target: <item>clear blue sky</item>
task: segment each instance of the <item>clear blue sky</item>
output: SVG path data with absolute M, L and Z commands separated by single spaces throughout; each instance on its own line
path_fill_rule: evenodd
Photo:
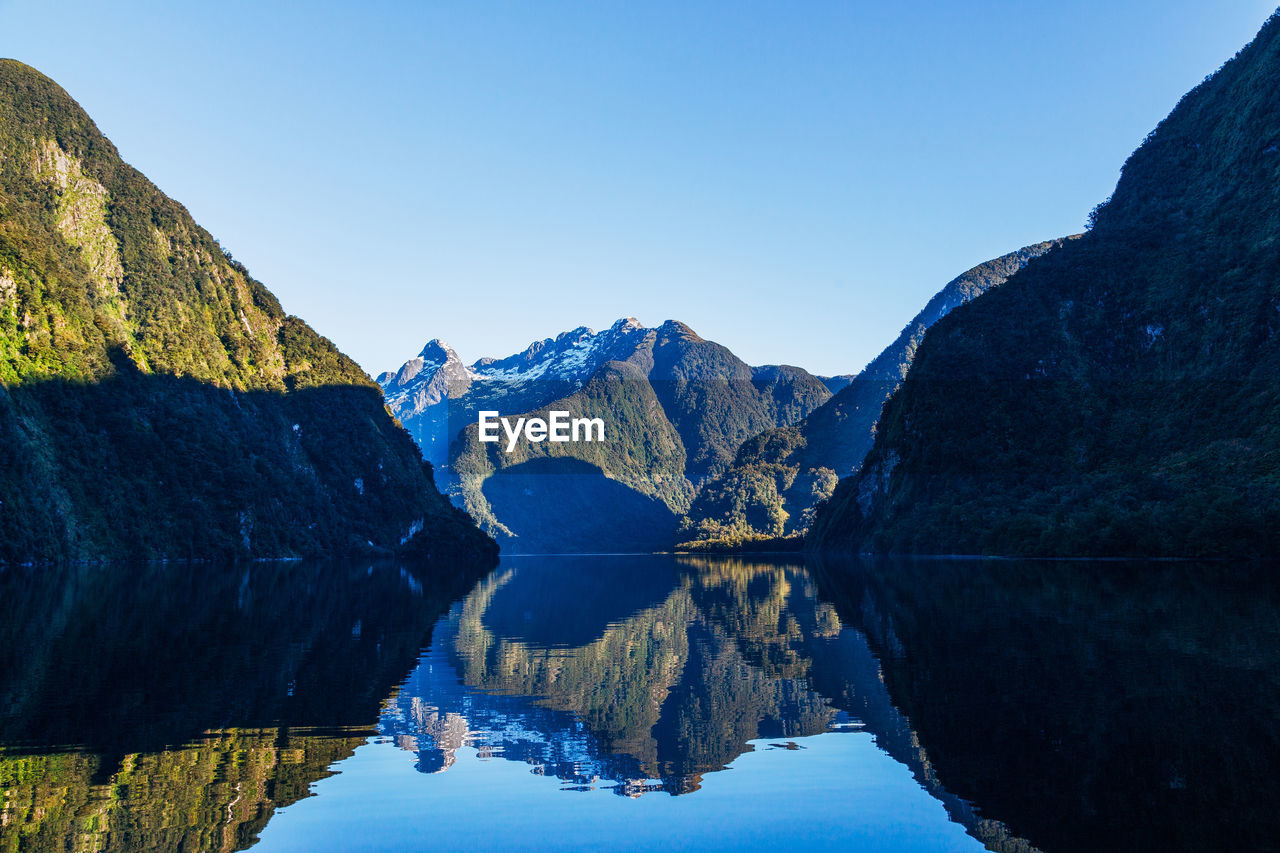
M 205 3 L 0 0 L 0 54 L 35 65 L 75 96 L 130 162 L 181 203 L 296 312 L 373 373 L 397 366 L 434 336 L 449 340 L 465 359 L 504 355 L 558 331 L 633 315 L 649 325 L 677 318 L 754 363 L 793 363 L 824 373 L 851 372 L 863 366 L 944 283 L 970 266 L 1028 243 L 1079 231 L 1091 207 L 1110 193 L 1125 157 L 1183 94 L 1250 40 L 1273 7 L 1253 0 L 1085 0 L 1081 2 L 702 2 Z

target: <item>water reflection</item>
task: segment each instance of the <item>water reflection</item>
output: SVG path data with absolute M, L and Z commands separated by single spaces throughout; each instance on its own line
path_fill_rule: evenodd
M 238 850 L 251 844 L 277 808 L 307 796 L 310 785 L 366 741 L 383 698 L 411 665 L 441 613 L 474 582 L 477 573 L 452 569 L 427 584 L 402 566 L 257 564 L 241 569 L 170 565 L 0 569 L 0 850 Z
M 743 751 L 749 738 L 813 735 L 845 720 L 804 678 L 812 659 L 805 648 L 831 642 L 840 631 L 832 609 L 816 601 L 814 585 L 793 567 L 691 569 L 662 558 L 558 558 L 554 560 L 525 560 L 486 579 L 436 627 L 438 640 L 383 716 L 382 729 L 418 754 L 418 768 L 431 773 L 449 767 L 459 745 L 474 744 L 485 753 L 530 762 L 537 770 L 577 786 L 613 779 L 620 794 L 659 789 L 678 794 L 697 790 L 702 773 L 721 769 Z
M 823 596 L 834 603 L 843 621 L 864 631 L 881 658 L 886 686 L 928 751 L 937 775 L 948 787 L 1046 851 L 1107 850 L 1280 850 L 1280 649 L 1280 587 L 1274 566 L 1251 564 L 975 561 L 922 560 L 828 566 L 815 571 Z
M 483 581 L 437 625 L 434 644 L 383 713 L 380 730 L 414 755 L 417 770 L 436 774 L 451 767 L 461 746 L 475 747 L 481 756 L 528 762 L 534 773 L 557 777 L 567 790 L 605 789 L 629 797 L 659 791 L 675 795 L 698 792 L 705 775 L 723 769 L 760 739 L 775 741 L 773 748 L 799 749 L 794 740 L 828 731 L 868 731 L 974 835 L 1009 848 L 1027 847 L 942 786 L 907 719 L 897 710 L 884 684 L 881 667 L 863 632 L 844 623 L 834 605 L 822 597 L 816 577 L 799 562 L 650 557 L 521 558 Z
M 1280 831 L 1280 592 L 1268 566 L 970 561 L 828 561 L 613 557 L 511 559 L 490 575 L 447 570 L 423 577 L 394 565 L 256 565 L 231 572 L 172 566 L 0 570 L 0 849 L 233 850 L 249 847 L 281 808 L 308 796 L 316 782 L 380 749 L 404 775 L 382 769 L 382 823 L 418 820 L 423 803 L 396 797 L 410 779 L 441 802 L 515 828 L 536 814 L 589 814 L 617 822 L 592 826 L 619 845 L 663 815 L 680 818 L 683 843 L 715 847 L 715 836 L 695 837 L 725 780 L 763 806 L 778 796 L 779 761 L 813 774 L 808 820 L 829 819 L 825 837 L 795 827 L 790 846 L 832 841 L 848 780 L 845 766 L 813 761 L 812 734 L 869 732 L 886 761 L 937 814 L 927 819 L 1001 851 L 1270 849 Z M 325 791 L 272 824 L 339 849 L 353 837 L 394 848 L 396 837 Z M 548 795 L 475 787 L 474 752 L 545 777 L 515 774 Z M 738 761 L 754 744 L 777 761 Z M 320 816 L 315 834 L 305 835 L 306 815 Z M 520 840 L 495 829 L 488 843 Z M 818 741 L 861 743 L 856 733 Z M 352 835 L 328 835 L 344 820 Z M 452 799 L 441 793 L 470 778 Z
M 917 560 L 804 563 L 771 560 L 580 557 L 511 560 L 441 619 L 434 644 L 383 714 L 380 729 L 409 751 L 421 772 L 445 772 L 462 746 L 476 747 L 483 756 L 525 762 L 570 790 L 603 789 L 630 796 L 652 791 L 688 795 L 763 737 L 780 743 L 829 730 L 869 731 L 968 832 L 992 850 L 1208 850 L 1247 838 L 1251 849 L 1268 849 L 1280 828 L 1273 806 L 1280 796 L 1280 594 L 1267 566 Z

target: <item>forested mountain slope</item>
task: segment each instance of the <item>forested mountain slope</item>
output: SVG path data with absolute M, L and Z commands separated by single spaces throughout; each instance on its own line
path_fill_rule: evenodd
M 886 407 L 877 439 L 860 474 L 842 483 L 811 531 L 813 547 L 887 551 L 1078 555 L 1275 555 L 1280 552 L 1280 18 L 1272 16 L 1251 44 L 1183 99 L 1126 162 L 1112 198 L 1096 210 L 1089 233 L 1039 260 L 1009 283 L 953 312 L 927 333 L 907 379 Z
M 707 545 L 740 546 L 757 539 L 800 533 L 808 528 L 816 505 L 830 496 L 839 478 L 851 475 L 859 468 L 875 437 L 875 428 L 885 400 L 902 381 L 928 328 L 956 307 L 1001 284 L 1035 258 L 1061 244 L 1061 240 L 1035 244 L 979 265 L 952 280 L 928 302 L 893 342 L 827 401 L 794 425 L 772 429 L 748 439 L 739 447 L 733 464 L 701 488 L 682 524 L 682 536 L 696 547 Z
M 493 549 L 435 490 L 414 444 L 385 412 L 377 386 L 329 342 L 282 308 L 185 210 L 128 165 L 75 101 L 52 81 L 16 60 L 0 60 L 0 560 L 148 558 L 275 557 L 407 547 L 443 554 Z

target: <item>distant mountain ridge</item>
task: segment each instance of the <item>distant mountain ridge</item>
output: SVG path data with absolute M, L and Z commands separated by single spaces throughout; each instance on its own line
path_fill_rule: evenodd
M 826 381 L 794 366 L 749 366 L 731 352 L 672 319 L 652 329 L 626 317 L 600 333 L 581 327 L 532 344 L 520 353 L 501 359 L 482 358 L 467 366 L 444 342 L 432 341 L 413 360 L 378 377 L 388 406 L 437 467 L 438 482 L 507 547 L 519 550 L 651 550 L 671 547 L 676 517 L 685 510 L 698 485 L 728 465 L 742 440 L 765 429 L 795 422 L 831 396 Z M 506 416 L 544 415 L 551 408 L 601 416 L 609 425 L 606 445 L 526 444 L 510 455 L 498 446 L 479 442 L 474 431 L 478 411 L 495 410 Z M 562 506 L 563 541 L 557 540 L 549 508 L 553 500 Z
M 838 479 L 856 473 L 871 446 L 883 404 L 906 376 L 916 352 L 929 327 L 956 308 L 998 286 L 1041 255 L 1063 244 L 1063 239 L 1034 244 L 971 268 L 944 286 L 881 353 L 818 408 L 793 425 L 768 430 L 742 443 L 732 465 L 702 487 L 682 523 L 681 537 L 692 543 L 738 544 L 753 540 L 801 533 L 809 527 L 815 507 L 832 494 Z
M 516 412 L 552 399 L 567 388 L 584 383 L 607 360 L 624 359 L 634 351 L 645 329 L 633 318 L 625 318 L 599 333 L 583 326 L 531 344 L 525 350 L 502 359 L 483 357 L 468 365 L 463 363 L 454 350 L 440 338 L 429 341 L 418 355 L 393 372 L 384 372 L 375 379 L 382 388 L 388 406 L 418 443 L 428 461 L 440 468 L 448 465 L 448 401 L 462 399 L 475 383 L 490 383 L 485 398 L 500 406 L 514 407 Z

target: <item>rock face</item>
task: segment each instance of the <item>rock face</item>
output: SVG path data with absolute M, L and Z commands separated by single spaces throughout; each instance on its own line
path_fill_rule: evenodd
M 900 390 L 886 406 L 876 440 L 859 475 L 842 483 L 810 533 L 814 547 L 926 552 L 982 552 L 1048 555 L 1277 555 L 1280 545 L 1280 233 L 1280 20 L 1272 16 L 1251 44 L 1185 97 L 1127 161 L 1111 200 L 1096 209 L 1089 233 L 1030 265 L 1010 282 L 938 322 L 928 333 Z
M 491 552 L 493 546 L 437 493 L 413 443 L 386 414 L 377 388 L 354 363 L 299 319 L 285 314 L 275 297 L 171 199 L 128 165 L 70 96 L 51 81 L 18 61 L 0 60 L 0 561 L 123 558 L 281 557 L 412 548 L 433 553 Z
M 727 467 L 742 440 L 765 429 L 796 422 L 832 395 L 824 381 L 799 368 L 783 366 L 750 367 L 721 345 L 703 339 L 682 323 L 671 321 L 650 329 L 629 317 L 598 333 L 584 327 L 533 344 L 518 355 L 463 365 L 449 348 L 436 340 L 398 370 L 378 377 L 389 408 L 407 427 L 436 468 L 438 482 L 510 550 L 641 551 L 670 548 L 676 522 L 700 484 Z M 546 418 L 551 410 L 568 411 L 575 417 L 599 417 L 605 423 L 605 441 L 589 443 L 521 442 L 509 453 L 504 444 L 480 442 L 476 428 L 479 411 L 495 411 L 512 420 L 521 416 Z
M 796 534 L 808 528 L 817 504 L 830 496 L 839 478 L 856 473 L 871 446 L 884 402 L 904 379 L 927 329 L 955 308 L 1000 285 L 1038 256 L 1064 243 L 1060 240 L 1032 245 L 972 268 L 948 283 L 902 331 L 898 338 L 851 380 L 836 376 L 828 385 L 844 379 L 830 399 L 795 424 L 757 434 L 741 445 L 731 466 L 705 485 L 695 498 L 682 525 L 682 537 L 693 542 L 741 543 L 758 538 Z
M 467 398 L 474 382 L 478 384 L 474 398 L 491 402 L 505 414 L 522 412 L 553 400 L 588 380 L 606 361 L 625 359 L 636 351 L 645 331 L 635 319 L 627 319 L 598 334 L 584 326 L 532 344 L 524 351 L 503 359 L 484 358 L 465 366 L 451 347 L 439 339 L 431 340 L 417 357 L 406 362 L 398 371 L 381 373 L 377 378 L 389 408 L 419 444 L 425 458 L 440 470 L 448 466 L 449 443 L 464 423 L 450 429 L 450 416 L 461 417 L 467 411 L 457 403 Z
M 404 364 L 395 374 L 383 373 L 377 377 L 380 387 L 397 389 L 387 394 L 386 402 L 418 444 L 424 457 L 435 466 L 447 464 L 448 438 L 447 430 L 448 402 L 451 392 L 455 396 L 465 393 L 471 383 L 471 373 L 462 363 L 455 352 L 444 342 L 437 339 L 429 342 L 417 356 Z

